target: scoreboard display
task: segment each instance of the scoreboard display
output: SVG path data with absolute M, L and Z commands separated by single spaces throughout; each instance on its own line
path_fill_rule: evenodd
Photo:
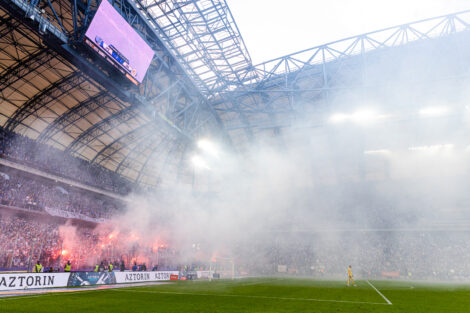
M 114 8 L 107 0 L 103 0 L 100 5 L 90 25 L 85 34 L 85 43 L 94 49 L 99 55 L 112 64 L 124 75 L 137 86 L 143 80 L 154 55 L 154 51 L 126 21 Z

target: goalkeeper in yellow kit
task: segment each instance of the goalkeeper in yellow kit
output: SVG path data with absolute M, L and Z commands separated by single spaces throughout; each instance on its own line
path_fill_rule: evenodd
M 352 270 L 351 265 L 349 265 L 347 275 L 348 273 L 348 278 L 347 283 L 348 287 L 349 287 L 351 283 L 355 286 L 356 286 L 356 285 L 353 278 Z

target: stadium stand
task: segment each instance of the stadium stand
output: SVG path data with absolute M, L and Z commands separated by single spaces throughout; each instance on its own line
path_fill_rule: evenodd
M 30 210 L 44 211 L 52 215 L 88 220 L 97 222 L 103 219 L 109 219 L 112 214 L 118 210 L 119 204 L 114 200 L 97 195 L 74 188 L 70 188 L 53 183 L 45 179 L 40 179 L 33 176 L 21 175 L 10 171 L 8 174 L 2 173 L 0 180 L 0 200 L 2 205 Z
M 34 169 L 86 185 L 115 193 L 116 197 L 108 197 L 107 193 L 89 192 L 94 188 L 84 189 L 26 171 L 0 165 L 0 269 L 25 271 L 30 270 L 36 259 L 40 260 L 46 270 L 59 270 L 64 257 L 72 261 L 72 269 L 91 269 L 97 259 L 109 257 L 109 250 L 102 249 L 102 241 L 108 234 L 92 230 L 99 224 L 107 220 L 120 211 L 124 204 L 119 196 L 128 193 L 132 190 L 128 181 L 104 168 L 73 157 L 64 152 L 17 134 L 7 132 L 0 128 L 0 158 L 24 165 Z M 59 228 L 69 224 L 73 221 L 77 233 L 76 242 L 81 243 L 63 254 L 65 236 L 60 234 Z M 114 262 L 118 265 L 118 259 Z
M 53 267 L 56 271 L 61 264 L 62 241 L 60 239 L 59 232 L 60 220 L 56 220 L 45 217 L 33 217 L 29 215 L 2 214 L 0 217 L 0 268 L 4 268 L 22 270 L 28 270 L 36 260 L 40 260 L 44 267 L 47 268 Z M 81 245 L 81 249 L 71 250 L 67 257 L 73 260 L 73 266 L 76 270 L 80 264 L 87 266 L 85 261 L 97 251 L 97 238 L 89 227 L 84 226 L 79 228 L 80 230 L 78 235 Z
M 351 264 L 355 264 L 355 271 L 360 277 L 381 278 L 390 278 L 434 280 L 465 280 L 470 278 L 470 264 L 460 261 L 469 257 L 470 246 L 465 232 L 447 230 L 443 231 L 431 230 L 407 230 L 345 231 L 332 232 L 302 233 L 295 235 L 280 234 L 269 239 L 264 239 L 246 251 L 238 250 L 239 259 L 254 261 L 252 263 L 238 264 L 245 272 L 271 275 L 277 272 L 278 275 L 291 275 L 307 276 L 319 278 L 344 277 L 344 260 L 348 260 Z M 268 246 L 266 240 L 271 241 Z M 261 258 L 265 262 L 258 262 Z
M 113 230 L 100 228 L 96 224 L 79 220 L 70 220 L 58 217 L 53 217 L 32 212 L 20 212 L 0 210 L 0 270 L 10 271 L 14 270 L 21 271 L 31 270 L 34 263 L 39 260 L 46 270 L 63 271 L 63 266 L 66 261 L 71 260 L 73 270 L 91 271 L 95 264 L 112 262 L 116 269 L 120 268 L 121 261 L 124 261 L 125 269 L 130 270 L 134 263 L 138 264 L 137 270 L 143 270 L 140 265 L 145 264 L 148 269 L 170 270 L 179 267 L 174 263 L 176 251 L 167 248 L 161 249 L 158 257 L 155 251 L 136 241 L 129 241 L 129 234 L 109 238 Z
M 46 145 L 40 143 L 24 136 L 6 131 L 0 127 L 0 157 L 22 163 L 47 172 L 67 178 L 71 178 L 80 182 L 121 194 L 128 194 L 131 190 L 131 186 L 130 182 L 110 171 L 98 165 L 89 163 L 85 160 L 76 158 L 56 148 Z

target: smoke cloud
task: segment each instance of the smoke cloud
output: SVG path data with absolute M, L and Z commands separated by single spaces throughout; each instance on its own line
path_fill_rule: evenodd
M 239 270 L 252 274 L 275 274 L 283 264 L 290 273 L 323 276 L 343 275 L 349 263 L 363 276 L 399 272 L 402 277 L 444 279 L 469 277 L 470 269 L 460 257 L 469 258 L 469 245 L 466 241 L 469 197 L 466 190 L 469 180 L 468 122 L 469 118 L 467 80 L 455 79 L 458 74 L 468 75 L 468 71 L 457 64 L 462 61 L 448 56 L 441 62 L 442 55 L 434 50 L 408 50 L 371 59 L 365 86 L 331 94 L 329 106 L 312 108 L 312 103 L 295 103 L 306 113 L 293 127 L 282 129 L 280 134 L 257 135 L 245 151 L 236 155 L 218 141 L 214 144 L 220 150 L 217 155 L 202 155 L 204 166 L 195 170 L 194 185 L 168 185 L 152 194 L 132 195 L 125 214 L 112 222 L 119 227 L 134 227 L 142 238 L 157 238 L 178 250 L 181 262 L 207 262 L 215 256 L 234 258 Z M 433 78 L 429 77 L 431 65 Z M 354 79 L 345 75 L 344 79 Z

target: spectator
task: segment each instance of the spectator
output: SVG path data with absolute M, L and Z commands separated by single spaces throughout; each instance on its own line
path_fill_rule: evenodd
M 89 192 L 84 192 L 74 189 L 70 189 L 67 191 L 64 187 L 54 184 L 48 180 L 41 180 L 12 173 L 10 175 L 0 176 L 0 203 L 6 205 L 36 211 L 46 211 L 51 214 L 66 217 L 72 217 L 82 219 L 92 218 L 93 219 L 109 219 L 118 209 L 119 203 L 113 199 L 96 196 Z M 6 180 L 5 176 L 9 177 Z
M 76 158 L 65 152 L 38 142 L 27 137 L 14 133 L 8 132 L 0 127 L 0 157 L 5 158 L 31 166 L 56 175 L 76 180 L 86 184 L 105 189 L 122 194 L 128 194 L 131 190 L 131 183 L 127 180 L 113 172 L 101 166 Z

